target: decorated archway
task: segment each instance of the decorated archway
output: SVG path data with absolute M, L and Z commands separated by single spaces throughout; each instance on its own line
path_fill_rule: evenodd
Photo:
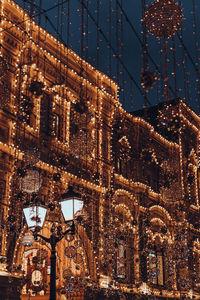
M 76 232 L 74 236 L 67 234 L 58 244 L 56 249 L 57 263 L 56 269 L 57 277 L 56 276 L 57 299 L 63 299 L 63 297 L 74 297 L 74 299 L 84 299 L 84 291 L 87 285 L 92 286 L 96 280 L 96 262 L 92 250 L 91 242 L 90 242 L 83 226 L 76 224 Z M 50 274 L 51 270 L 50 261 L 51 250 L 49 244 L 39 239 L 35 241 L 31 239 L 32 233 L 27 231 L 26 226 L 25 225 L 17 241 L 13 257 L 13 265 L 20 269 L 25 279 L 22 291 L 22 299 L 28 299 L 29 296 L 34 296 L 34 299 L 48 299 L 49 295 L 49 290 Z M 48 237 L 50 233 L 51 224 L 46 222 L 43 229 L 41 230 L 41 234 Z

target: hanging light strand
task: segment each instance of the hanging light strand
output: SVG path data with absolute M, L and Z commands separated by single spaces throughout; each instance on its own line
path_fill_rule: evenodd
M 120 18 L 121 16 L 120 21 L 121 28 L 120 32 L 121 30 L 120 46 L 120 50 L 122 61 L 124 61 L 124 27 L 123 14 L 121 10 L 120 11 Z M 122 98 L 122 102 L 124 105 L 125 108 L 125 79 L 124 68 L 122 64 L 121 69 L 121 86 Z M 123 0 L 121 0 L 121 5 L 123 8 Z
M 115 34 L 116 50 L 116 81 L 119 85 L 119 37 L 120 39 L 119 34 L 119 17 L 118 4 L 117 0 L 116 0 L 115 7 L 115 18 L 116 22 L 115 29 Z
M 118 58 L 123 67 L 127 74 L 130 79 L 137 88 L 140 94 L 143 96 L 143 91 L 137 82 L 134 78 L 132 74 L 131 74 L 129 70 L 120 57 Z M 114 48 L 109 40 L 102 29 L 99 26 L 99 33 L 101 34 L 105 41 L 112 51 L 113 55 L 116 56 L 116 52 Z M 96 19 L 94 17 L 88 8 L 84 5 L 87 10 L 87 12 L 91 20 L 92 20 L 96 27 L 98 27 Z M 151 103 L 149 99 L 147 99 L 148 104 L 151 105 Z M 79 2 L 80 4 L 80 0 L 78 0 Z
M 195 43 L 196 61 L 196 66 L 199 71 L 199 65 L 200 53 L 199 44 L 197 28 L 197 24 L 196 7 L 197 7 L 196 2 L 197 1 L 193 0 L 192 1 L 193 10 L 192 8 L 193 21 L 194 35 Z M 196 80 L 197 88 L 198 102 L 199 114 L 200 112 L 200 73 L 198 72 L 196 72 Z
M 142 74 L 144 74 L 149 68 L 148 63 L 147 46 L 148 48 L 147 34 L 147 30 L 145 25 L 143 21 L 142 26 L 143 40 L 142 51 L 142 55 L 143 67 Z M 142 0 L 142 20 L 145 16 L 146 6 L 146 0 Z M 147 106 L 147 91 L 145 87 L 144 92 L 144 101 L 143 105 L 145 109 Z
M 170 99 L 169 93 L 168 80 L 169 80 L 168 77 L 168 71 L 167 69 L 168 65 L 168 61 L 167 46 L 167 42 L 166 38 L 163 39 L 163 43 L 164 59 L 164 96 L 167 100 L 168 102 Z
M 174 79 L 174 84 L 175 98 L 177 98 L 177 66 L 176 53 L 176 49 L 175 38 L 173 35 L 172 40 L 172 47 L 173 63 L 173 71 L 172 75 Z

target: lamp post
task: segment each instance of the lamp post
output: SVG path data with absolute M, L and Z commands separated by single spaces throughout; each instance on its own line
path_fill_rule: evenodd
M 56 234 L 56 228 L 54 223 L 52 224 L 50 237 L 48 238 L 40 234 L 36 233 L 36 230 L 42 229 L 44 222 L 47 210 L 46 208 L 40 205 L 30 205 L 24 208 L 24 213 L 29 229 L 33 231 L 34 238 L 37 240 L 38 237 L 42 238 L 45 241 L 50 244 L 51 248 L 51 255 L 50 259 L 51 263 L 50 284 L 50 296 L 49 300 L 56 300 L 56 248 L 55 250 L 57 244 L 65 235 L 69 233 L 73 235 L 75 234 L 75 230 L 74 219 L 76 215 L 80 213 L 83 207 L 83 202 L 81 198 L 80 194 L 74 192 L 73 187 L 69 186 L 68 191 L 62 195 L 61 208 L 66 223 L 72 221 L 71 227 L 64 232 L 59 231 Z
M 51 229 L 51 233 L 50 238 L 48 238 L 40 234 L 34 233 L 35 240 L 38 237 L 42 238 L 45 241 L 51 245 L 51 255 L 50 259 L 51 263 L 50 284 L 50 300 L 56 300 L 56 250 L 55 248 L 57 244 L 67 233 L 71 233 L 73 236 L 75 233 L 75 226 L 73 221 L 72 224 L 70 228 L 63 233 L 56 235 L 55 229 L 55 225 L 53 222 Z

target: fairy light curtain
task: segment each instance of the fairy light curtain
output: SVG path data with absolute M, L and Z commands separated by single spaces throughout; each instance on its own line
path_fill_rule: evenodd
M 182 20 L 182 13 L 179 5 L 172 1 L 156 1 L 149 2 L 149 6 L 143 1 L 144 28 L 143 32 L 144 36 L 143 45 L 144 56 L 142 74 L 142 87 L 127 70 L 128 70 L 124 61 L 126 57 L 123 53 L 124 46 L 119 44 L 121 38 L 124 39 L 124 21 L 131 23 L 123 8 L 124 1 L 108 1 L 107 11 L 109 15 L 109 21 L 102 24 L 102 11 L 103 3 L 99 0 L 95 3 L 94 8 L 89 0 L 82 0 L 76 11 L 79 15 L 78 22 L 80 26 L 78 41 L 81 56 L 86 57 L 101 69 L 102 65 L 102 57 L 109 57 L 109 72 L 123 87 L 123 73 L 128 73 L 126 79 L 131 82 L 143 97 L 145 91 L 145 106 L 149 105 L 150 88 L 155 80 L 155 71 L 148 73 L 150 69 L 156 70 L 163 84 L 160 89 L 168 101 L 174 95 L 179 95 L 177 79 L 177 68 L 178 60 L 175 53 L 175 46 L 179 47 L 178 38 L 174 36 L 180 28 Z M 94 79 L 87 74 L 87 68 L 83 61 L 79 62 L 79 70 L 80 80 L 76 82 L 78 86 L 79 96 L 73 98 L 71 102 L 58 96 L 63 89 L 63 81 L 68 88 L 70 79 L 67 70 L 64 79 L 61 75 L 62 67 L 61 59 L 56 61 L 52 67 L 55 73 L 55 82 L 48 86 L 48 91 L 42 96 L 43 102 L 46 98 L 46 106 L 42 103 L 44 118 L 54 110 L 54 118 L 48 120 L 52 127 L 44 129 L 43 136 L 50 135 L 50 139 L 57 138 L 57 150 L 65 147 L 62 135 L 63 131 L 59 128 L 67 127 L 67 122 L 65 118 L 66 111 L 70 114 L 70 131 L 68 139 L 72 157 L 79 158 L 81 162 L 78 167 L 75 160 L 76 169 L 74 173 L 78 172 L 82 181 L 84 177 L 82 171 L 84 166 L 89 177 L 89 168 L 92 164 L 92 160 L 97 159 L 96 174 L 92 179 L 99 189 L 103 185 L 102 152 L 101 144 L 102 140 L 100 132 L 104 124 L 100 114 L 103 85 L 97 89 L 96 93 L 90 95 L 88 87 L 82 78 L 84 71 L 93 83 L 101 80 L 99 72 Z M 114 225 L 116 220 L 121 218 L 117 214 L 112 218 L 116 200 L 112 197 L 113 181 L 114 175 L 110 184 L 111 189 L 110 193 L 103 195 L 101 200 L 104 205 L 108 203 L 108 210 L 103 217 L 106 226 L 106 216 L 110 217 L 110 224 L 111 231 L 102 236 L 101 245 L 98 239 L 98 232 L 95 227 L 99 221 L 97 217 L 100 210 L 94 193 L 90 204 L 91 218 L 91 237 L 94 253 L 93 263 L 98 265 L 98 276 L 101 264 L 104 270 L 106 261 L 105 257 L 98 261 L 99 250 L 97 246 L 106 244 L 110 251 L 116 248 L 118 252 L 118 259 L 122 259 L 118 268 L 124 268 L 123 236 L 119 243 L 119 247 L 115 244 L 118 240 Z M 18 80 L 20 95 L 19 102 L 23 109 L 18 112 L 18 125 L 24 122 L 24 127 L 37 128 L 37 119 L 32 126 L 31 116 L 44 87 L 40 72 L 33 67 L 28 66 L 18 72 L 20 79 Z M 127 125 L 119 113 L 119 120 L 113 123 L 116 130 L 114 138 L 119 146 L 118 153 L 120 160 L 124 163 L 122 174 L 126 178 L 130 156 L 130 144 L 127 136 L 121 134 L 127 130 Z M 17 188 L 29 194 L 37 193 L 41 187 L 40 174 L 36 167 L 31 166 L 26 172 L 16 164 L 16 171 L 21 182 Z M 53 187 L 49 192 L 51 200 L 58 195 L 58 190 L 62 187 L 63 175 L 66 169 L 67 162 L 56 153 L 46 161 L 52 165 L 56 173 L 49 177 Z M 71 1 L 66 4 L 65 0 L 57 2 L 56 10 L 57 14 L 56 34 L 59 40 L 64 40 L 64 15 L 67 14 L 67 45 L 72 46 L 69 38 L 71 31 Z M 168 129 L 178 133 L 179 127 L 179 114 L 167 106 L 159 114 L 160 120 L 167 119 Z M 160 41 L 161 51 L 161 61 L 159 66 L 150 59 L 151 52 L 149 48 L 150 34 L 165 39 Z M 145 246 L 140 245 L 143 263 L 142 267 L 146 267 L 149 251 L 145 235 L 141 232 L 149 223 L 147 209 L 147 215 L 139 226 L 141 237 Z M 151 281 L 163 281 L 160 275 L 163 267 L 156 267 L 158 260 L 162 266 L 160 251 L 157 256 L 152 250 L 152 258 L 150 264 L 150 268 L 152 272 Z M 189 102 L 187 78 L 188 59 L 188 52 L 185 46 L 182 33 L 180 39 L 183 52 L 183 63 L 182 72 L 185 77 L 185 86 L 183 86 L 185 97 Z M 169 171 L 169 164 L 162 162 L 160 165 L 163 173 L 163 177 L 167 177 L 173 182 L 177 175 L 174 170 L 176 163 Z M 65 256 L 74 260 L 75 241 L 65 247 Z M 187 246 L 184 241 L 176 244 L 181 265 L 184 258 L 181 254 L 182 249 L 187 252 Z M 109 267 L 114 278 L 115 270 L 115 258 L 110 254 L 109 259 Z M 91 38 L 95 31 L 95 53 L 89 49 Z M 27 53 L 21 56 L 22 61 L 32 56 L 33 50 L 29 46 Z M 163 198 L 170 198 L 168 187 L 169 183 L 165 181 L 166 189 L 163 193 Z M 76 258 L 74 274 L 78 277 L 81 273 Z M 149 152 L 142 151 L 141 161 L 148 161 Z M 25 135 L 21 135 L 20 125 L 15 138 L 22 138 L 25 142 Z M 57 56 L 61 58 L 61 45 L 57 42 Z M 173 86 L 169 74 L 172 67 L 174 74 Z M 35 189 L 30 189 L 30 183 L 33 179 L 35 183 Z M 63 110 L 64 100 L 69 104 L 68 109 Z M 167 37 L 172 39 L 172 53 L 169 48 L 171 41 L 166 41 Z M 177 121 L 173 129 L 173 120 L 169 119 L 169 114 Z M 168 62 L 169 56 L 173 56 L 173 66 Z M 44 70 L 45 74 L 47 63 L 47 56 L 45 56 Z M 30 88 L 26 90 L 23 78 L 25 78 L 25 83 L 29 84 Z M 30 105 L 29 98 L 33 99 L 37 102 Z M 106 34 L 106 25 L 109 29 L 109 39 Z M 116 28 L 112 28 L 112 20 L 115 20 Z M 33 160 L 34 156 L 29 152 L 27 156 Z M 68 269 L 63 277 L 70 277 Z M 178 191 L 174 185 L 171 194 Z M 123 217 L 120 223 L 125 227 L 125 221 Z M 43 12 L 41 4 L 39 9 L 41 17 Z M 152 228 L 159 227 L 156 220 Z M 57 167 L 62 160 L 62 165 L 57 172 Z M 57 106 L 50 106 L 54 99 Z M 34 14 L 34 3 L 32 2 L 32 14 Z M 184 284 L 185 280 L 181 279 L 180 286 Z M 40 146 L 44 146 L 45 142 L 41 140 Z M 171 27 L 171 18 L 174 13 L 173 22 Z M 93 32 L 89 34 L 91 23 Z M 10 218 L 10 223 L 15 223 L 14 219 Z M 30 25 L 29 31 L 30 37 L 32 33 Z M 134 33 L 133 25 L 130 32 Z M 91 281 L 94 289 L 95 282 Z M 149 159 L 153 159 L 152 152 Z M 17 197 L 21 197 L 20 190 Z M 163 228 L 163 234 L 167 234 Z M 146 29 L 150 30 L 148 35 Z M 196 11 L 194 6 L 194 16 Z M 140 146 L 136 142 L 136 147 Z M 191 186 L 191 191 L 195 188 Z M 72 264 L 68 262 L 70 268 Z M 144 270 L 143 275 L 147 275 Z M 31 81 L 34 76 L 35 80 Z M 196 42 L 196 50 L 198 46 Z M 56 88 L 52 87 L 56 84 Z
M 164 39 L 163 40 L 164 66 L 164 95 L 167 100 L 169 100 L 168 74 L 167 65 L 168 65 L 167 48 L 167 38 L 171 37 L 171 36 L 175 35 L 180 28 L 183 15 L 180 7 L 173 1 L 169 1 L 162 0 L 158 1 L 153 1 L 144 15 L 144 21 L 146 27 L 150 33 L 158 38 Z M 145 5 L 145 3 L 142 4 Z M 143 34 L 146 35 L 146 33 Z
M 192 6 L 193 24 L 193 32 L 195 43 L 195 55 L 196 73 L 196 86 L 198 98 L 198 107 L 200 107 L 200 67 L 199 69 L 200 65 L 199 66 L 200 55 L 199 57 L 200 51 L 198 37 L 198 32 L 199 34 L 198 27 L 198 17 L 197 12 L 198 12 L 197 8 L 197 4 L 196 0 L 193 0 L 192 2 Z
M 164 83 L 166 96 L 172 98 L 179 96 L 184 96 L 188 102 L 193 102 L 195 107 L 199 101 L 195 100 L 194 93 L 198 94 L 198 77 L 199 69 L 195 62 L 198 64 L 199 48 L 197 41 L 199 18 L 197 11 L 199 5 L 196 0 L 192 1 L 188 4 L 184 1 L 171 1 L 169 13 L 174 2 L 180 9 L 186 7 L 186 14 L 185 18 L 182 22 L 185 28 L 183 34 L 177 35 L 167 40 L 167 48 L 165 44 L 161 46 L 161 51 L 163 71 L 159 65 L 159 56 L 156 57 L 154 53 L 158 53 L 158 42 L 147 33 L 147 53 L 149 69 L 149 73 L 143 77 L 141 53 L 144 48 L 145 42 L 140 34 L 141 30 L 146 34 L 140 24 L 139 18 L 132 18 L 130 13 L 131 5 L 120 0 L 110 0 L 104 3 L 100 1 L 98 9 L 97 4 L 89 0 L 85 1 L 77 0 L 74 4 L 64 0 L 56 3 L 50 1 L 48 8 L 52 8 L 49 12 L 45 12 L 40 7 L 40 1 L 34 1 L 34 8 L 33 13 L 40 24 L 43 26 L 47 20 L 48 29 L 55 34 L 57 38 L 69 45 L 69 34 L 67 34 L 68 28 L 71 27 L 70 46 L 90 62 L 103 71 L 110 75 L 114 79 L 118 77 L 121 86 L 119 95 L 121 100 L 128 109 L 134 110 L 143 105 L 143 99 L 146 92 L 146 88 L 143 89 L 144 83 L 151 86 L 152 79 L 156 83 L 154 87 L 147 92 L 146 106 L 164 100 L 164 96 L 157 95 L 157 91 L 163 94 L 164 87 L 161 86 L 162 80 Z M 142 20 L 144 15 L 153 4 L 160 1 L 142 1 L 137 3 L 136 9 L 140 9 Z M 131 68 L 126 58 L 130 56 L 129 52 L 133 45 L 128 43 L 128 36 L 133 37 L 135 47 L 134 50 L 134 55 L 131 60 Z M 188 46 L 187 37 L 189 27 L 194 33 L 194 37 L 192 40 L 191 47 Z M 80 47 L 81 43 L 80 32 L 85 25 L 83 32 L 85 41 L 88 39 L 89 49 L 86 44 Z M 179 20 L 177 24 L 173 24 L 170 30 L 175 31 L 179 28 L 180 19 L 177 15 L 173 20 Z M 99 40 L 99 60 L 96 56 L 96 43 L 91 42 L 95 40 Z M 196 89 L 189 95 L 188 93 L 191 89 L 190 82 L 194 82 Z M 192 10 L 193 20 L 189 25 L 188 11 Z M 123 85 L 124 79 L 127 83 L 125 97 L 123 94 Z M 68 7 L 73 11 L 73 16 L 71 15 L 69 20 Z M 140 57 L 138 64 L 133 64 L 136 57 Z M 127 100 L 130 94 L 136 97 L 132 100 Z M 84 6 L 84 19 L 81 13 L 82 6 Z M 27 1 L 26 6 L 26 10 L 30 5 L 31 1 Z M 109 65 L 106 63 L 105 56 L 110 61 Z M 99 9 L 99 22 L 96 17 Z M 24 1 L 18 0 L 19 5 Z M 98 31 L 99 38 L 95 37 Z M 183 80 L 176 80 L 176 78 L 182 78 Z M 181 49 L 184 49 L 181 57 Z M 194 51 L 197 58 L 194 59 Z M 155 77 L 161 80 L 154 80 Z M 101 11 L 106 12 L 101 15 Z M 111 65 L 112 72 L 109 71 Z M 183 86 L 185 81 L 186 88 Z M 80 23 L 84 23 L 83 27 Z

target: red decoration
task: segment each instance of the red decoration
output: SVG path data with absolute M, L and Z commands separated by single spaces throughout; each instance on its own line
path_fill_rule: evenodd
M 177 3 L 176 3 L 172 0 L 157 0 L 151 4 L 149 8 L 145 14 L 144 21 L 147 28 L 152 35 L 154 35 L 159 38 L 167 38 L 172 36 L 176 34 L 176 32 L 180 29 L 183 16 L 181 9 Z
M 141 76 L 141 84 L 144 89 L 147 90 L 153 86 L 157 78 L 156 77 L 154 73 L 150 73 L 152 72 L 146 70 L 146 71 L 143 72 Z

